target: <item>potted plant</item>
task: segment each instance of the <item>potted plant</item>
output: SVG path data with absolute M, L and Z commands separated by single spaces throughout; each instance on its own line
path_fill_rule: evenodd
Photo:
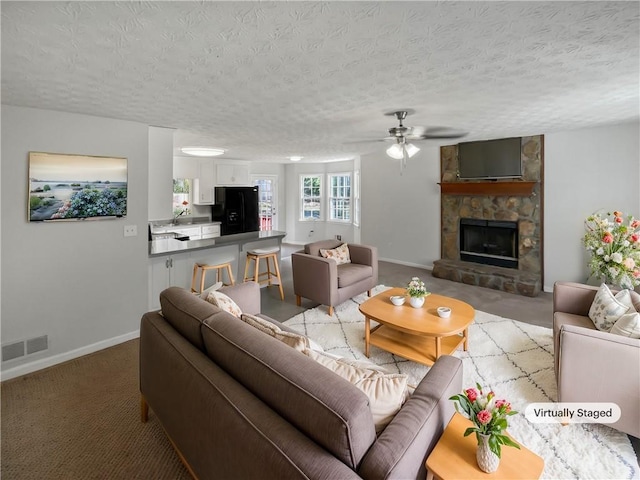
M 582 240 L 591 257 L 588 264 L 591 276 L 601 279 L 613 286 L 632 289 L 640 284 L 640 221 L 629 214 L 626 218 L 626 223 L 622 212 L 614 210 L 613 214 L 609 213 L 604 216 L 598 213 L 589 216 L 585 221 L 586 232 Z
M 409 302 L 413 308 L 419 308 L 423 306 L 426 296 L 431 293 L 427 291 L 425 283 L 418 277 L 412 277 L 411 281 L 408 283 L 406 291 L 409 296 Z
M 520 449 L 519 445 L 504 433 L 508 426 L 507 417 L 518 413 L 511 409 L 511 404 L 505 400 L 496 399 L 493 391 L 485 393 L 480 385 L 476 383 L 476 388 L 468 388 L 462 393 L 449 398 L 455 402 L 455 409 L 473 422 L 473 426 L 466 429 L 464 433 L 465 437 L 475 432 L 478 444 L 478 449 L 476 455 L 479 468 L 488 474 L 498 469 L 501 454 L 501 445 L 510 446 Z

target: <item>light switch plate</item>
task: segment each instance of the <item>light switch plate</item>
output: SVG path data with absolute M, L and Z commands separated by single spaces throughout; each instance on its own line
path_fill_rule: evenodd
M 124 237 L 128 237 L 137 236 L 137 225 L 125 225 L 124 228 Z

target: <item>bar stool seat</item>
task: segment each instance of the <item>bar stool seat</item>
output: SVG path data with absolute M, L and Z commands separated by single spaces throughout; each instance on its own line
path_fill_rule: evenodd
M 205 278 L 207 271 L 212 270 L 216 270 L 216 280 L 217 282 L 221 281 L 222 275 L 225 269 L 230 283 L 224 285 L 234 285 L 235 283 L 232 272 L 231 263 L 227 262 L 221 264 L 213 265 L 198 263 L 194 264 L 191 288 L 191 293 L 200 293 L 204 290 Z M 199 290 L 195 290 L 198 273 L 200 273 L 200 281 Z
M 284 300 L 284 295 L 278 261 L 278 257 L 279 247 L 273 247 L 269 248 L 259 248 L 247 251 L 244 277 L 243 281 L 254 281 L 260 284 L 267 282 L 270 287 L 272 284 L 272 279 L 277 279 L 281 300 Z M 259 268 L 262 258 L 266 263 L 266 271 L 260 272 Z M 253 276 L 249 276 L 250 263 L 254 262 Z M 273 271 L 270 264 L 270 258 L 273 263 Z M 262 280 L 260 279 L 266 276 L 266 279 Z

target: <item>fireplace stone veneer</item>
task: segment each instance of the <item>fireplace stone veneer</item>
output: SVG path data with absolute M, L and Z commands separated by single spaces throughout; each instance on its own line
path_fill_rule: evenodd
M 527 296 L 537 296 L 541 290 L 543 278 L 543 176 L 544 136 L 522 137 L 521 152 L 523 164 L 523 183 L 534 184 L 533 188 L 522 189 L 502 188 L 507 184 L 517 184 L 514 180 L 498 180 L 494 182 L 465 180 L 457 179 L 458 162 L 457 155 L 458 149 L 457 145 L 441 147 L 441 185 L 455 185 L 455 188 L 441 188 L 441 259 L 434 262 L 433 276 L 468 284 L 486 287 Z M 503 265 L 489 265 L 466 261 L 467 255 L 461 251 L 460 219 L 476 220 L 480 223 L 490 221 L 517 224 L 518 232 L 514 239 L 516 243 L 515 260 L 507 268 Z M 482 189 L 476 188 L 479 183 L 484 184 Z M 496 188 L 492 189 L 489 183 L 495 184 Z M 508 194 L 504 192 L 519 192 Z

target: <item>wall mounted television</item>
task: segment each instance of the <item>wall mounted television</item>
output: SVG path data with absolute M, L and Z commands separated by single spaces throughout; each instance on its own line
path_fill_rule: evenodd
M 482 141 L 458 143 L 458 171 L 460 179 L 487 179 L 510 178 L 518 178 L 522 176 L 521 144 L 521 137 L 510 138 Z
M 36 152 L 29 152 L 29 186 L 28 219 L 33 222 L 61 221 L 116 218 L 127 216 L 127 158 L 93 156 Z

